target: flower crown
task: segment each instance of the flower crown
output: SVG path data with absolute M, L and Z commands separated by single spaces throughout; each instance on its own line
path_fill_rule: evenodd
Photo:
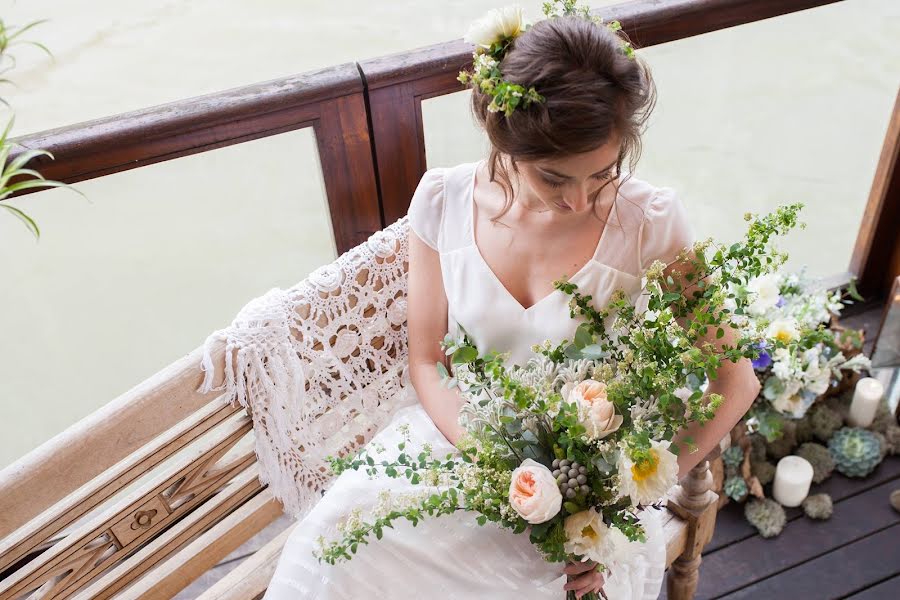
M 504 80 L 498 66 L 513 40 L 534 25 L 525 21 L 522 8 L 516 4 L 499 9 L 493 9 L 471 25 L 464 39 L 477 46 L 473 54 L 473 72 L 461 71 L 457 79 L 464 84 L 472 83 L 473 87 L 494 97 L 487 108 L 492 112 L 502 111 L 507 117 L 518 107 L 525 108 L 533 102 L 542 102 L 546 99 L 531 86 L 527 91 L 523 86 Z M 602 18 L 591 16 L 589 7 L 576 7 L 578 0 L 556 0 L 543 3 L 543 13 L 549 18 L 572 15 L 581 17 L 598 25 L 604 25 L 614 32 L 622 28 L 617 20 L 605 24 Z M 622 40 L 622 52 L 630 59 L 634 59 L 634 49 L 628 41 Z

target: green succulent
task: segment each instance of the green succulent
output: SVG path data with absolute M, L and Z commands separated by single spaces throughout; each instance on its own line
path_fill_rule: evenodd
M 783 529 L 786 522 L 786 515 L 783 507 L 777 502 L 768 498 L 761 500 L 757 498 L 751 498 L 744 506 L 744 514 L 747 521 L 757 529 L 762 537 L 769 538 L 779 535 Z
M 836 432 L 828 442 L 828 448 L 834 460 L 837 470 L 848 477 L 864 477 L 873 471 L 882 460 L 881 444 L 876 435 L 865 429 L 857 427 L 843 427 Z
M 741 464 L 744 458 L 744 454 L 743 449 L 739 446 L 734 445 L 725 450 L 722 454 L 723 463 L 727 466 L 737 467 Z
M 801 445 L 797 450 L 795 454 L 807 460 L 812 466 L 814 470 L 813 483 L 820 483 L 829 477 L 832 473 L 835 467 L 835 462 L 828 448 L 820 444 L 812 442 L 808 442 Z
M 738 502 L 743 501 L 746 497 L 749 491 L 748 487 L 745 481 L 742 477 L 736 476 L 726 480 L 724 484 L 724 491 L 727 496 Z

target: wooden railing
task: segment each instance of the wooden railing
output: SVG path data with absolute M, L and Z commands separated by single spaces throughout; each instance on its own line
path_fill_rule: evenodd
M 49 597 L 169 597 L 280 515 L 280 505 L 257 480 L 248 415 L 214 397 L 195 392 L 201 380 L 199 348 L 0 472 L 0 600 L 43 586 Z M 457 71 L 471 66 L 471 46 L 457 40 L 402 53 L 338 66 L 16 138 L 19 147 L 49 149 L 56 160 L 39 157 L 28 164 L 49 178 L 72 183 L 306 127 L 314 128 L 338 252 L 345 252 L 406 213 L 410 198 L 426 166 L 421 104 L 424 99 L 460 91 Z M 830 3 L 807 0 L 640 0 L 603 9 L 605 19 L 618 19 L 638 49 Z M 900 167 L 900 99 L 899 95 L 850 264 L 839 280 L 856 274 L 864 291 L 877 297 L 900 271 Z M 695 575 L 701 549 L 708 540 L 714 521 L 705 503 L 710 475 L 704 461 L 694 470 L 676 499 L 669 559 L 682 583 Z M 208 594 L 210 598 L 252 597 L 269 574 L 279 546 L 273 546 Z M 670 598 L 689 598 L 694 589 L 688 584 L 670 588 Z M 151 468 L 159 471 L 148 481 L 139 481 Z M 221 371 L 224 352 L 215 357 Z
M 21 150 L 42 148 L 53 152 L 55 161 L 41 155 L 29 164 L 49 178 L 72 183 L 306 127 L 314 128 L 338 254 L 342 253 L 405 214 L 412 195 L 426 167 L 421 101 L 464 90 L 456 78 L 460 69 L 471 67 L 471 46 L 460 39 L 417 49 L 242 87 L 16 138 Z M 608 20 L 618 19 L 638 49 L 828 4 L 840 0 L 672 0 L 662 3 L 655 0 L 640 0 L 611 6 L 596 12 Z M 862 290 L 882 298 L 900 266 L 898 243 L 892 233 L 900 229 L 898 210 L 897 126 L 891 127 L 847 274 L 858 276 Z M 841 271 L 837 282 L 849 279 Z

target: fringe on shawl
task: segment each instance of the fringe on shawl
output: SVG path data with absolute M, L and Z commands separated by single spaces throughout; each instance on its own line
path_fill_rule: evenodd
M 283 505 L 286 513 L 297 519 L 305 515 L 320 497 L 316 486 L 301 485 L 279 462 L 279 449 L 293 448 L 293 441 L 287 436 L 298 419 L 290 413 L 292 409 L 298 410 L 304 405 L 306 380 L 302 361 L 294 348 L 286 315 L 290 314 L 290 299 L 283 289 L 274 288 L 266 294 L 252 301 L 239 314 L 230 327 L 218 330 L 209 335 L 204 344 L 201 368 L 205 373 L 198 392 L 221 391 L 228 401 L 250 409 L 255 433 L 255 451 L 259 465 L 259 479 Z M 212 355 L 215 345 L 220 339 L 226 342 L 224 381 L 219 387 L 212 387 L 215 370 Z

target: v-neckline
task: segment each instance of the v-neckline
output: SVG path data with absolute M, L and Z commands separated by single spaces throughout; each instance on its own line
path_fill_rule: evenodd
M 523 306 L 521 302 L 509 291 L 486 261 L 477 243 L 475 236 L 475 214 L 476 206 L 474 200 L 475 181 L 478 167 L 487 160 L 482 158 L 480 161 L 475 162 L 471 172 L 468 191 L 468 209 L 470 221 L 469 228 L 469 235 L 471 239 L 471 245 L 479 261 L 499 288 L 523 313 L 527 313 L 556 295 L 562 293 L 560 289 L 554 289 L 527 307 Z M 567 279 L 572 281 L 586 271 L 596 260 L 606 234 L 609 217 L 613 213 L 611 208 L 593 253 L 586 263 Z

